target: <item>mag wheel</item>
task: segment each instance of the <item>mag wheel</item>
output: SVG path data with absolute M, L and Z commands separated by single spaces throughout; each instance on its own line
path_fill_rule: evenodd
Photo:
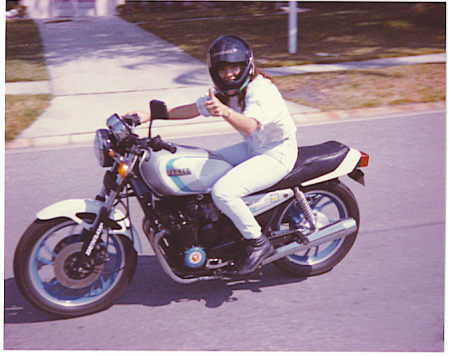
M 82 251 L 83 242 L 79 239 L 82 227 L 69 219 L 61 218 L 43 221 L 37 219 L 25 232 L 16 249 L 14 259 L 14 273 L 17 285 L 26 298 L 34 305 L 53 314 L 66 317 L 78 316 L 95 312 L 111 306 L 116 298 L 123 293 L 131 280 L 136 266 L 137 256 L 128 238 L 118 235 L 110 235 L 97 245 L 90 257 L 86 257 Z
M 354 218 L 359 230 L 359 209 L 355 198 L 350 189 L 340 182 L 328 182 L 302 189 L 316 217 L 317 228 L 321 228 L 339 220 L 346 218 Z M 277 267 L 290 274 L 297 276 L 310 276 L 320 274 L 331 270 L 335 265 L 341 261 L 350 250 L 356 238 L 358 231 L 342 239 L 337 239 L 292 255 L 274 262 Z M 279 231 L 288 230 L 297 227 L 308 226 L 296 200 L 292 199 L 284 208 L 280 210 L 276 218 L 272 227 L 273 231 Z

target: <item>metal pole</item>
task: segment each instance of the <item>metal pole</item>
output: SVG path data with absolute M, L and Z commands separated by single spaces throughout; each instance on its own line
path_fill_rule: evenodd
M 290 1 L 289 4 L 289 29 L 288 33 L 289 41 L 289 54 L 293 54 L 297 52 L 297 1 Z

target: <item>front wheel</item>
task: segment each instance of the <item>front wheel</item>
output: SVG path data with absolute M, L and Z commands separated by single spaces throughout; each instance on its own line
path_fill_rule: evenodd
M 46 311 L 59 316 L 72 317 L 93 313 L 111 306 L 116 298 L 123 293 L 131 280 L 134 273 L 137 261 L 137 255 L 129 239 L 123 236 L 111 234 L 97 245 L 90 258 L 85 257 L 82 251 L 83 243 L 80 238 L 82 227 L 70 219 L 64 218 L 57 218 L 49 220 L 36 220 L 24 233 L 16 249 L 14 259 L 14 273 L 16 282 L 23 295 L 34 305 Z
M 347 218 L 353 218 L 356 222 L 358 230 L 345 238 L 338 239 L 284 258 L 274 262 L 277 267 L 290 274 L 297 276 L 312 276 L 324 273 L 330 270 L 344 258 L 354 244 L 359 228 L 360 217 L 358 204 L 353 194 L 347 186 L 340 182 L 333 181 L 303 188 L 302 190 L 316 218 L 316 224 L 319 229 L 340 220 Z M 300 209 L 296 200 L 292 198 L 288 204 L 279 210 L 272 226 L 273 231 L 286 231 L 301 226 L 309 226 Z

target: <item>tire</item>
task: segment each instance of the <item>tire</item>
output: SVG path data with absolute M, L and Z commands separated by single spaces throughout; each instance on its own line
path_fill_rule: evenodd
M 16 249 L 14 257 L 14 273 L 16 282 L 20 291 L 33 305 L 50 313 L 64 317 L 74 317 L 93 313 L 110 307 L 119 296 L 124 292 L 132 278 L 136 267 L 137 255 L 130 240 L 126 236 L 116 235 L 109 235 L 107 244 L 100 242 L 104 253 L 107 252 L 108 260 L 98 259 L 93 269 L 84 268 L 84 274 L 80 274 L 80 260 L 82 243 L 79 236 L 83 228 L 70 219 L 64 218 L 57 218 L 49 220 L 37 220 L 30 225 L 23 235 Z
M 346 218 L 352 218 L 356 221 L 357 231 L 343 239 L 338 239 L 296 254 L 291 255 L 273 262 L 280 269 L 291 275 L 305 277 L 317 275 L 330 271 L 335 266 L 345 257 L 352 247 L 354 243 L 358 233 L 360 221 L 359 208 L 356 200 L 353 194 L 346 185 L 338 181 L 332 181 L 308 187 L 302 189 L 314 213 L 317 217 L 318 229 L 339 220 Z M 293 197 L 288 203 L 279 209 L 272 225 L 272 230 L 275 231 L 286 229 L 292 229 L 293 225 L 304 226 L 306 221 L 296 201 Z

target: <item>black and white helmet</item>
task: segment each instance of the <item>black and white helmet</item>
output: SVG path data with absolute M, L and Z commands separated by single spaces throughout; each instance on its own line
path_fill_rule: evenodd
M 236 95 L 244 89 L 248 84 L 254 71 L 254 60 L 252 51 L 248 43 L 241 37 L 233 35 L 226 35 L 218 38 L 212 43 L 207 52 L 207 63 L 210 75 L 215 86 L 221 93 L 228 96 L 232 96 Z M 218 73 L 219 68 L 230 64 L 238 64 L 241 66 L 241 70 L 237 78 L 231 81 L 226 81 L 221 78 Z

